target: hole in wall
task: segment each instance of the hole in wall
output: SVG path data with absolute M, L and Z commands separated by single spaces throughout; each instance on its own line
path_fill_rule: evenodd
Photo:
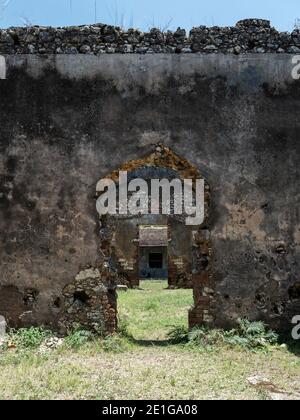
M 274 250 L 274 254 L 275 253 L 279 255 L 285 255 L 287 253 L 287 249 L 285 245 L 283 244 L 278 245 Z
M 266 305 L 266 297 L 264 293 L 260 292 L 258 292 L 257 294 L 256 292 L 255 298 L 255 302 L 257 307 L 260 308 L 264 308 Z
M 256 45 L 254 40 L 249 40 L 248 45 L 248 46 L 250 50 L 254 49 Z
M 89 297 L 85 291 L 76 291 L 73 296 L 74 300 L 74 302 L 77 302 L 81 304 L 87 304 L 90 298 Z
M 32 306 L 36 301 L 39 294 L 39 291 L 35 289 L 27 289 L 24 294 L 23 301 L 25 306 Z
M 53 304 L 54 307 L 59 309 L 61 306 L 61 299 L 62 298 L 58 297 L 54 299 Z

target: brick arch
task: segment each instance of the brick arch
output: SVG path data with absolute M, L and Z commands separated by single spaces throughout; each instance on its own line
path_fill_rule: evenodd
M 129 161 L 123 164 L 116 170 L 106 176 L 105 179 L 110 179 L 118 183 L 120 171 L 127 171 L 128 174 L 132 174 L 141 169 L 146 168 L 157 168 L 170 170 L 177 174 L 180 179 L 205 179 L 205 219 L 203 225 L 192 228 L 191 237 L 191 247 L 192 251 L 191 258 L 192 268 L 189 274 L 194 298 L 194 305 L 189 314 L 189 324 L 191 328 L 198 325 L 208 324 L 212 324 L 214 320 L 214 287 L 211 272 L 211 263 L 212 249 L 210 237 L 209 220 L 209 213 L 211 196 L 209 184 L 205 178 L 196 167 L 187 160 L 179 156 L 170 149 L 159 143 L 155 147 L 154 151 L 150 154 L 143 158 Z M 138 272 L 138 256 L 136 255 L 135 262 L 132 267 L 123 267 L 117 262 L 115 245 L 117 232 L 117 225 L 123 222 L 116 216 L 102 216 L 100 219 L 100 260 L 107 270 L 108 266 L 115 282 L 128 284 L 133 287 L 139 285 Z M 138 240 L 138 229 L 136 229 L 135 236 L 132 240 Z M 169 260 L 169 268 L 174 270 L 174 264 Z M 185 273 L 178 273 L 178 277 L 183 275 Z M 131 218 L 139 219 L 139 215 Z M 119 235 L 118 241 L 123 240 Z M 124 265 L 132 263 L 127 261 Z M 98 198 L 102 193 L 97 193 Z
M 174 152 L 169 148 L 160 143 L 155 146 L 155 150 L 150 154 L 145 157 L 138 159 L 129 161 L 121 165 L 118 169 L 114 171 L 110 174 L 105 177 L 110 178 L 117 181 L 119 171 L 126 171 L 130 172 L 138 168 L 149 166 L 163 167 L 176 170 L 180 174 L 181 178 L 192 179 L 200 178 L 204 178 L 200 173 L 196 166 L 192 164 L 187 160 L 181 157 Z

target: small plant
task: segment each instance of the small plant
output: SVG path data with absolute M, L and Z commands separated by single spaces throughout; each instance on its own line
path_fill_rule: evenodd
M 224 332 L 225 343 L 232 345 L 236 345 L 249 350 L 258 349 L 267 349 L 267 346 L 277 344 L 279 337 L 276 333 L 271 330 L 268 330 L 267 326 L 261 321 L 255 322 L 251 322 L 246 319 L 239 319 L 238 322 L 238 327 L 228 332 Z
M 174 326 L 170 331 L 167 336 L 171 343 L 174 344 L 183 344 L 188 343 L 189 339 L 189 332 L 187 328 L 183 326 Z
M 94 336 L 91 331 L 81 330 L 80 329 L 74 331 L 67 336 L 64 342 L 64 344 L 67 348 L 72 349 L 78 349 L 87 343 L 93 340 Z
M 36 328 L 32 327 L 30 328 L 22 328 L 18 330 L 11 330 L 8 336 L 8 340 L 13 348 L 14 345 L 18 349 L 34 349 L 39 347 L 45 340 L 53 335 L 51 331 L 46 330 L 40 327 Z
M 193 346 L 194 345 L 202 347 L 209 347 L 213 346 L 222 345 L 224 342 L 224 332 L 221 330 L 215 329 L 211 329 L 204 327 L 197 327 L 190 331 L 188 338 L 189 340 L 189 344 Z

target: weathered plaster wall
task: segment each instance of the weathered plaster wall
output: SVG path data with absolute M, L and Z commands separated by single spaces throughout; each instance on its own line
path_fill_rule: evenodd
M 13 323 L 42 323 L 56 325 L 61 311 L 59 301 L 64 289 L 83 270 L 96 266 L 99 255 L 99 228 L 95 205 L 95 186 L 97 181 L 127 160 L 140 158 L 151 152 L 154 144 L 161 142 L 197 166 L 208 180 L 212 193 L 210 223 L 212 250 L 211 267 L 215 288 L 211 297 L 210 287 L 205 288 L 213 302 L 215 325 L 229 325 L 238 317 L 247 316 L 251 319 L 266 319 L 274 327 L 288 327 L 293 315 L 300 313 L 299 288 L 299 246 L 300 234 L 299 199 L 300 146 L 299 142 L 300 82 L 292 79 L 292 56 L 283 54 L 209 55 L 116 55 L 94 56 L 7 56 L 8 79 L 0 84 L 0 313 L 10 313 Z M 199 304 L 208 300 L 198 296 Z

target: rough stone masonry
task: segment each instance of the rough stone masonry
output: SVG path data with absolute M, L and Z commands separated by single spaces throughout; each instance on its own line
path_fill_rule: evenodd
M 184 243 L 192 249 L 192 261 L 187 261 L 181 276 L 191 278 L 195 303 L 189 314 L 190 326 L 204 324 L 229 328 L 241 317 L 264 320 L 277 330 L 290 330 L 292 317 L 300 313 L 300 287 L 299 268 L 300 218 L 299 211 L 300 145 L 299 141 L 300 81 L 293 78 L 294 56 L 300 52 L 300 32 L 278 33 L 267 21 L 252 19 L 239 22 L 234 28 L 194 28 L 187 38 L 185 30 L 163 33 L 156 29 L 146 33 L 100 25 L 66 28 L 12 28 L 0 31 L 0 52 L 6 59 L 7 79 L 0 82 L 0 310 L 10 326 L 44 325 L 64 332 L 79 324 L 101 333 L 116 331 L 117 303 L 116 285 L 124 280 L 118 268 L 111 263 L 116 242 L 120 253 L 126 246 L 121 235 L 116 237 L 114 227 L 99 218 L 96 209 L 96 183 L 104 177 L 125 166 L 140 171 L 165 170 L 184 174 L 187 167 L 191 174 L 201 173 L 209 186 L 210 204 L 205 224 L 196 231 L 181 233 L 192 239 Z M 133 252 L 130 261 L 123 260 L 126 267 L 135 266 Z M 172 274 L 181 255 L 171 265 Z M 168 227 L 172 221 L 163 221 Z
M 231 54 L 276 52 L 277 53 L 300 53 L 300 30 L 296 29 L 291 33 L 281 33 L 269 25 L 271 21 L 259 19 L 247 19 L 238 22 L 235 27 L 211 27 L 202 26 L 193 28 L 188 37 L 184 29 L 179 28 L 174 32 L 170 31 L 164 32 L 156 28 L 151 29 L 148 34 L 135 29 L 124 30 L 119 27 L 101 24 L 59 28 L 32 26 L 28 26 L 24 28 L 11 28 L 0 31 L 0 53 L 13 54 L 80 54 L 125 53 L 147 54 L 156 53 L 214 53 L 218 52 Z

